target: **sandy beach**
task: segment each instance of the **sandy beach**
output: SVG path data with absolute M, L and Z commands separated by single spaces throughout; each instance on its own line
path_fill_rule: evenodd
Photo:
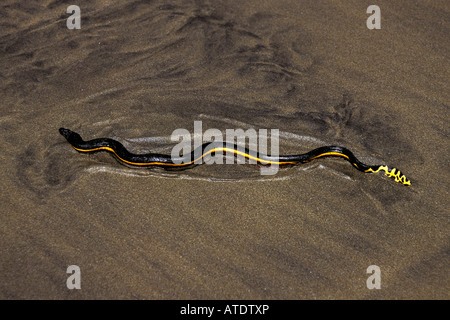
M 449 133 L 450 75 L 449 62 L 450 6 L 448 1 L 376 1 L 381 10 L 381 30 L 369 30 L 366 26 L 368 1 L 353 0 L 345 1 L 77 1 L 2 1 L 0 8 L 0 164 L 3 170 L 0 179 L 0 299 L 449 299 Z M 201 121 L 203 129 L 279 129 L 281 154 L 299 154 L 324 145 L 346 146 L 365 163 L 386 164 L 400 169 L 412 182 L 408 188 L 380 174 L 363 174 L 341 158 L 318 159 L 300 166 L 281 168 L 276 175 L 261 175 L 257 165 L 201 165 L 185 171 L 166 171 L 160 168 L 133 168 L 121 165 L 112 155 L 104 152 L 90 155 L 77 153 L 57 131 L 61 126 L 76 131 L 87 139 L 113 137 L 134 153 L 170 153 L 175 143 L 170 139 L 174 129 L 194 130 L 194 121 Z M 67 29 L 67 6 L 74 4 L 81 8 L 81 29 Z M 80 266 L 81 289 L 69 290 L 66 284 L 68 265 Z M 367 289 L 368 266 L 377 265 L 381 271 L 381 289 Z

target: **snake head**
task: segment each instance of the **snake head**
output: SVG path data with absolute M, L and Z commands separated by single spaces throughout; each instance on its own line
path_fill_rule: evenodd
M 59 129 L 60 134 L 64 136 L 68 142 L 72 144 L 74 142 L 81 142 L 83 141 L 80 135 L 68 129 L 62 128 Z

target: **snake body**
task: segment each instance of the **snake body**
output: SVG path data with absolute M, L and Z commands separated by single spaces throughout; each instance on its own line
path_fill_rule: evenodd
M 303 154 L 293 155 L 289 155 L 271 156 L 254 151 L 224 142 L 213 142 L 205 143 L 201 146 L 190 153 L 177 157 L 173 157 L 169 155 L 155 153 L 139 154 L 134 154 L 130 152 L 119 142 L 113 139 L 107 138 L 100 138 L 87 141 L 84 141 L 79 134 L 68 129 L 60 128 L 59 131 L 72 146 L 75 150 L 86 153 L 102 151 L 106 151 L 112 153 L 122 162 L 129 165 L 145 167 L 148 166 L 155 166 L 169 168 L 188 168 L 201 162 L 206 156 L 219 152 L 227 152 L 242 156 L 249 159 L 256 160 L 259 164 L 266 165 L 274 164 L 281 165 L 293 165 L 306 163 L 318 158 L 327 157 L 339 157 L 348 161 L 353 167 L 362 172 L 371 173 L 384 172 L 386 176 L 393 178 L 397 182 L 401 183 L 406 186 L 411 184 L 404 174 L 397 169 L 389 167 L 386 165 L 367 165 L 358 160 L 354 154 L 349 150 L 343 147 L 337 146 L 326 146 L 320 147 Z

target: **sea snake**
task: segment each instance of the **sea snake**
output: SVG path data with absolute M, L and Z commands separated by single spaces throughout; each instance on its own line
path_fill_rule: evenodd
M 367 165 L 359 161 L 351 151 L 343 147 L 335 146 L 326 146 L 317 148 L 304 154 L 290 155 L 271 156 L 243 148 L 236 145 L 231 145 L 225 142 L 213 142 L 205 143 L 200 147 L 190 153 L 177 157 L 173 157 L 169 155 L 153 153 L 143 154 L 134 154 L 130 152 L 118 141 L 108 138 L 102 138 L 84 141 L 79 134 L 68 129 L 60 128 L 59 131 L 66 139 L 71 144 L 74 149 L 80 152 L 88 152 L 107 151 L 112 153 L 123 163 L 134 166 L 156 166 L 168 168 L 187 168 L 199 163 L 205 156 L 219 152 L 227 152 L 257 161 L 257 163 L 264 165 L 276 164 L 277 165 L 293 165 L 310 162 L 312 160 L 324 157 L 338 157 L 343 158 L 352 164 L 357 170 L 367 173 L 376 173 L 382 171 L 385 175 L 406 186 L 410 185 L 411 183 L 402 172 L 395 168 L 388 167 L 387 165 Z

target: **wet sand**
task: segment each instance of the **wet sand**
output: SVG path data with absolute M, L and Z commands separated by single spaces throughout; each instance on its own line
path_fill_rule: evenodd
M 380 1 L 382 30 L 366 29 L 368 1 L 94 1 L 81 1 L 81 30 L 67 30 L 67 4 L 61 1 L 6 1 L 0 5 L 0 134 L 1 195 L 0 234 L 0 299 L 449 299 L 448 151 L 449 95 L 449 32 L 450 8 L 447 1 Z M 257 167 L 243 165 L 199 166 L 185 172 L 166 172 L 161 169 L 135 169 L 122 166 L 110 154 L 79 155 L 58 132 L 59 127 L 71 128 L 87 139 L 106 137 L 118 139 L 131 151 L 169 153 L 174 144 L 169 137 L 178 127 L 192 131 L 194 122 L 201 120 L 205 129 L 280 129 L 280 153 L 303 153 L 323 144 L 346 146 L 366 163 L 386 163 L 403 171 L 413 184 L 407 188 L 380 174 L 363 174 L 341 159 L 321 159 L 306 165 L 281 169 L 276 176 L 260 176 Z M 381 269 L 381 290 L 370 290 L 366 288 L 367 266 L 376 265 Z M 81 290 L 67 290 L 68 265 L 81 267 Z

